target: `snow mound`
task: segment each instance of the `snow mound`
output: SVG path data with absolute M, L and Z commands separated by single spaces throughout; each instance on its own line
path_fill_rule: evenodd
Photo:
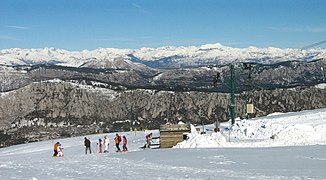
M 283 142 L 287 144 L 315 144 L 313 143 L 320 139 L 319 138 L 318 134 L 312 126 L 304 124 L 297 124 L 289 126 L 288 126 L 282 130 L 273 137 L 275 141 L 279 141 Z
M 196 133 L 191 133 L 187 135 L 188 139 L 184 141 L 177 144 L 174 148 L 201 148 L 214 147 L 218 147 L 226 143 L 226 138 L 220 133 L 219 132 L 215 133 L 215 132 L 209 135 L 210 134 L 205 134 L 199 135 L 201 134 L 194 132 Z
M 199 134 L 198 132 L 194 131 L 188 135 L 188 139 L 176 145 L 175 148 L 193 148 L 216 147 L 258 147 L 293 146 L 316 145 L 326 145 L 326 109 L 319 109 L 315 110 L 305 111 L 294 113 L 274 113 L 269 116 L 251 119 L 237 120 L 235 124 L 230 129 L 229 122 L 221 123 L 221 133 L 215 133 L 211 131 L 216 126 L 212 125 L 206 125 L 207 134 Z M 226 139 L 231 140 L 227 143 Z

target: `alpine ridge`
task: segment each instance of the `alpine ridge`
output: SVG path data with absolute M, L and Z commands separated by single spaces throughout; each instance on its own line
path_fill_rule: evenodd
M 47 64 L 59 65 L 63 66 L 82 67 L 111 68 L 121 68 L 133 66 L 137 67 L 141 65 L 139 63 L 152 67 L 157 68 L 193 67 L 195 66 L 217 64 L 227 64 L 231 62 L 251 62 L 267 64 L 272 64 L 287 61 L 299 60 L 300 61 L 311 61 L 321 59 L 326 57 L 326 49 L 309 49 L 305 50 L 288 48 L 284 49 L 272 47 L 264 48 L 259 48 L 251 46 L 246 48 L 236 48 L 228 47 L 218 43 L 214 44 L 209 44 L 198 46 L 167 46 L 156 48 L 124 49 L 108 48 L 100 48 L 93 50 L 69 51 L 62 49 L 53 48 L 29 49 L 23 49 L 17 48 L 0 50 L 0 65 L 24 65 Z

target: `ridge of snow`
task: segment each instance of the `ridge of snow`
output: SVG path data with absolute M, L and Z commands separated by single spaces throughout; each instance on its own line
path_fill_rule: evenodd
M 78 67 L 90 61 L 100 62 L 103 61 L 129 60 L 131 58 L 127 55 L 131 54 L 137 58 L 144 61 L 154 61 L 166 58 L 173 57 L 177 59 L 189 62 L 193 61 L 196 62 L 204 62 L 208 60 L 220 60 L 221 63 L 228 62 L 236 60 L 241 61 L 247 60 L 252 61 L 263 61 L 266 63 L 273 63 L 282 61 L 295 60 L 301 59 L 309 61 L 326 57 L 326 49 L 311 49 L 307 50 L 286 48 L 284 49 L 272 47 L 264 48 L 259 48 L 252 46 L 245 48 L 235 48 L 224 46 L 218 43 L 213 44 L 207 44 L 199 46 L 165 46 L 157 48 L 126 49 L 108 48 L 100 48 L 93 50 L 69 51 L 62 49 L 53 48 L 27 49 L 13 48 L 0 50 L 0 64 L 7 65 L 22 65 L 46 63 L 50 63 L 65 66 L 71 66 Z

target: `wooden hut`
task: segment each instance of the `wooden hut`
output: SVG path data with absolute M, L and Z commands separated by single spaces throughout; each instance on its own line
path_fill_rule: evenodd
M 166 125 L 161 125 L 160 128 L 160 147 L 163 148 L 170 148 L 174 146 L 178 143 L 183 141 L 184 134 L 187 133 L 191 132 L 191 129 L 190 124 L 170 124 Z

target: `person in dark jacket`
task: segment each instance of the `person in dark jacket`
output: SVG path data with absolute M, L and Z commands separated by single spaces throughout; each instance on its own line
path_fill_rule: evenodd
M 87 154 L 87 150 L 89 150 L 90 155 L 91 153 L 91 144 L 90 140 L 85 137 L 84 140 L 85 138 L 84 142 L 85 148 L 86 146 L 85 153 L 86 154 Z
M 121 141 L 121 136 L 118 134 L 117 133 L 115 138 L 116 150 L 117 148 L 116 152 L 120 152 L 121 151 L 119 145 Z

